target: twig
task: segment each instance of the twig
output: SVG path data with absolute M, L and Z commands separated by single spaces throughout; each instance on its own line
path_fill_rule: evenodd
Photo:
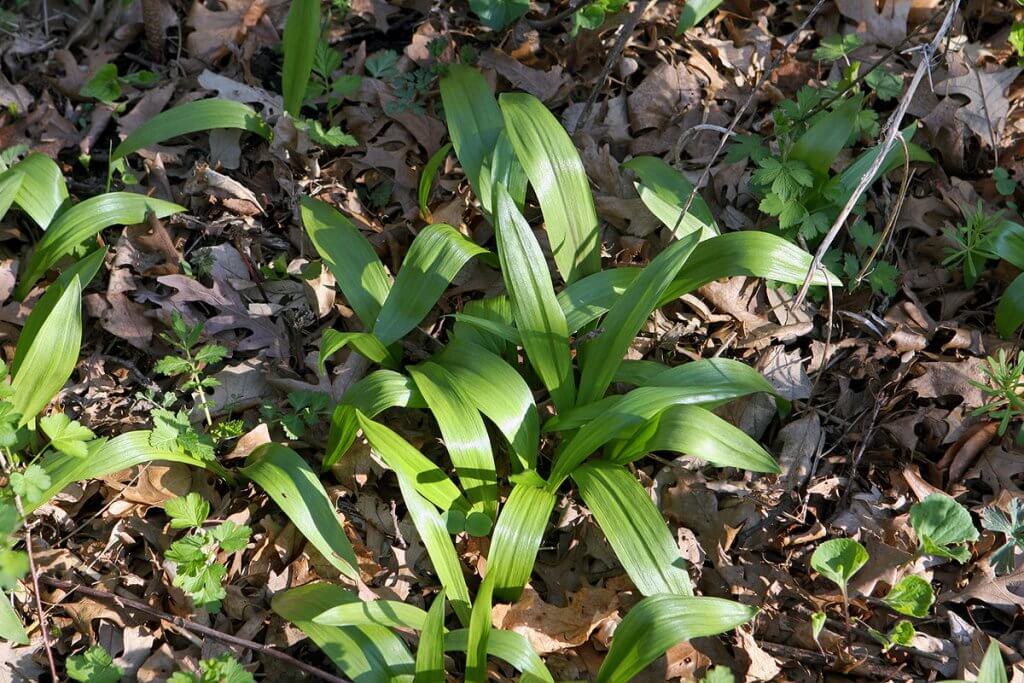
M 767 641 L 758 641 L 759 646 L 770 654 L 790 660 L 813 666 L 843 673 L 856 672 L 866 674 L 877 680 L 915 680 L 912 675 L 891 666 L 866 660 L 856 663 L 851 667 L 840 661 L 833 655 L 821 653 Z
M 929 44 L 924 48 L 921 60 L 910 84 L 900 101 L 899 105 L 887 121 L 885 135 L 878 154 L 869 168 L 861 178 L 858 184 L 816 251 L 807 274 L 794 302 L 794 306 L 799 306 L 804 300 L 814 275 L 820 266 L 826 252 L 852 212 L 858 200 L 875 176 L 894 144 L 904 116 L 920 82 L 928 70 L 932 54 L 937 50 L 943 38 L 949 29 L 959 6 L 959 0 L 953 0 L 942 24 Z
M 34 598 L 40 630 L 51 674 L 54 681 L 58 681 L 57 669 L 48 632 L 45 613 L 42 603 L 39 585 L 39 577 L 34 555 L 31 530 L 26 520 L 25 531 L 24 529 L 26 550 L 29 562 L 30 572 L 34 589 Z M 20 496 L 15 495 L 15 501 L 17 510 L 20 517 L 25 518 L 24 512 Z
M 532 28 L 545 28 L 559 23 L 573 14 L 584 6 L 589 0 L 573 0 L 570 4 L 568 8 L 550 17 L 546 17 L 541 19 L 531 19 L 526 16 L 526 21 Z
M 623 24 L 614 46 L 607 59 L 587 101 L 579 117 L 573 122 L 569 132 L 570 136 L 574 135 L 581 124 L 586 121 L 602 87 L 609 76 L 614 65 L 625 48 L 626 43 L 650 4 L 653 0 L 639 0 L 638 4 Z
M 182 617 L 176 616 L 152 607 L 144 602 L 105 591 L 63 580 L 42 576 L 38 580 L 47 585 L 67 591 L 74 591 L 91 598 L 110 602 L 123 609 L 132 609 L 169 623 L 175 626 L 219 641 L 226 644 L 240 647 L 275 658 L 295 668 L 319 679 L 333 683 L 348 683 L 343 679 L 297 659 L 271 646 L 224 633 Z M 55 673 L 54 680 L 58 680 Z
M 854 286 L 859 286 L 880 251 L 894 228 L 906 197 L 912 175 L 910 168 L 910 157 L 908 145 L 901 135 L 896 138 L 901 144 L 904 155 L 904 172 L 899 194 L 891 212 L 885 227 L 879 239 L 868 256 L 853 282 Z

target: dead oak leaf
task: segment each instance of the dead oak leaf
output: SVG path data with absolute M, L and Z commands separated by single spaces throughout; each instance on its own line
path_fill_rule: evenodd
M 880 10 L 876 10 L 876 3 L 862 0 L 837 0 L 837 5 L 841 14 L 859 23 L 861 32 L 881 44 L 892 47 L 901 42 L 907 35 L 907 23 L 912 4 L 911 0 L 886 0 Z
M 1024 570 L 1018 571 L 1002 576 L 996 576 L 990 567 L 981 571 L 968 585 L 964 590 L 956 593 L 947 593 L 939 597 L 940 602 L 956 602 L 961 603 L 971 599 L 977 600 L 991 607 L 1010 613 L 1017 612 L 1024 604 Z
M 1018 66 L 994 71 L 982 71 L 974 69 L 961 76 L 947 79 L 936 85 L 936 93 L 948 95 L 954 94 L 967 97 L 970 102 L 956 110 L 955 116 L 962 121 L 986 144 L 991 144 L 993 135 L 998 136 L 1002 133 L 1009 110 L 1009 102 L 1005 92 L 1022 71 Z
M 189 55 L 207 62 L 215 62 L 230 53 L 230 45 L 240 43 L 263 16 L 267 8 L 265 0 L 221 0 L 222 10 L 214 11 L 206 7 L 202 1 L 198 0 L 192 4 L 186 23 L 194 31 L 186 38 Z
M 983 361 L 976 358 L 969 358 L 959 362 L 941 361 L 920 363 L 919 368 L 923 371 L 920 376 L 908 383 L 908 388 L 916 392 L 920 398 L 930 399 L 954 396 L 961 396 L 964 407 L 975 408 L 981 406 L 985 400 L 981 389 L 971 384 L 972 381 L 980 381 L 983 377 L 981 369 Z
M 480 55 L 478 63 L 480 67 L 492 69 L 512 84 L 516 88 L 532 94 L 547 104 L 556 103 L 564 98 L 570 87 L 570 80 L 561 66 L 556 65 L 545 71 L 529 67 L 500 50 L 492 49 Z
M 527 587 L 519 601 L 511 605 L 496 605 L 492 612 L 493 627 L 518 632 L 529 640 L 535 651 L 541 655 L 581 645 L 587 641 L 593 631 L 616 614 L 618 605 L 617 592 L 606 588 L 584 588 L 570 596 L 568 607 L 558 607 L 545 602 L 532 588 Z

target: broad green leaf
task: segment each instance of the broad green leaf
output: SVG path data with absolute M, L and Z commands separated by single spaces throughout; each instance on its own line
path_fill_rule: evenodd
M 372 328 L 389 293 L 391 285 L 384 268 L 369 242 L 352 222 L 335 209 L 326 203 L 303 196 L 300 201 L 303 225 L 312 243 L 337 282 L 347 301 L 367 329 Z
M 428 204 L 436 175 L 441 165 L 445 160 L 452 147 L 452 143 L 448 143 L 437 150 L 428 160 L 421 172 L 418 188 L 418 199 L 421 217 L 427 222 L 431 222 L 431 215 Z
M 557 299 L 564 313 L 570 334 L 576 333 L 589 323 L 597 319 L 606 312 L 624 292 L 642 270 L 635 267 L 623 267 L 603 270 L 570 284 L 558 294 Z
M 574 402 L 575 389 L 566 321 L 556 299 L 545 259 L 532 232 L 502 184 L 495 187 L 495 204 L 494 208 L 495 230 L 501 268 L 519 334 L 528 359 L 549 391 L 557 408 L 561 411 L 570 409 Z
M 579 352 L 582 356 L 580 384 L 578 394 L 578 403 L 585 405 L 603 397 L 626 353 L 672 280 L 691 254 L 699 241 L 699 232 L 673 243 L 653 260 L 629 286 L 608 311 L 601 324 L 603 332 L 583 344 Z
M 444 664 L 444 650 L 445 630 L 444 626 L 445 608 L 445 592 L 443 588 L 435 597 L 421 629 L 421 634 L 417 649 L 416 658 L 415 677 L 416 683 L 445 683 Z
M 623 168 L 633 171 L 638 179 L 634 184 L 641 199 L 647 207 L 664 225 L 673 230 L 675 237 L 680 239 L 693 232 L 701 232 L 701 240 L 718 235 L 719 230 L 709 207 L 699 194 L 695 195 L 687 214 L 679 221 L 682 209 L 693 190 L 693 185 L 680 173 L 658 157 L 648 156 L 638 156 L 623 165 Z
M 537 409 L 529 386 L 517 371 L 498 356 L 471 342 L 459 338 L 452 341 L 434 360 L 450 373 L 459 390 L 479 411 L 493 422 L 504 435 L 516 455 L 512 467 L 514 472 L 535 468 L 539 444 L 539 425 Z M 495 391 L 495 387 L 501 387 L 501 391 Z
M 286 447 L 271 443 L 259 446 L 247 457 L 245 465 L 240 471 L 244 476 L 259 485 L 288 517 L 296 527 L 333 567 L 350 579 L 358 581 L 359 573 L 357 559 L 333 504 L 316 474 L 298 454 Z
M 601 246 L 597 218 L 587 176 L 574 144 L 553 114 L 534 96 L 523 93 L 503 93 L 498 100 L 512 146 L 533 187 L 543 213 L 554 260 L 564 280 L 570 283 L 600 270 Z
M 142 223 L 150 212 L 161 218 L 183 211 L 184 207 L 165 201 L 129 192 L 111 192 L 90 198 L 64 211 L 55 218 L 33 250 L 13 295 L 19 300 L 24 299 L 35 283 L 62 257 L 69 254 L 87 240 L 110 226 Z
M 487 659 L 488 649 L 487 644 L 491 632 L 492 610 L 492 600 L 495 576 L 489 572 L 479 587 L 472 609 L 470 623 L 468 629 L 468 639 L 466 651 L 467 660 L 465 672 L 466 683 L 487 683 Z
M 11 372 L 15 374 L 36 339 L 43 324 L 57 303 L 73 282 L 79 282 L 83 289 L 90 283 L 102 265 L 106 254 L 106 249 L 98 249 L 65 270 L 54 282 L 50 284 L 37 302 L 26 320 L 18 339 L 18 344 L 11 365 Z
M 326 373 L 325 360 L 346 346 L 350 346 L 357 352 L 373 362 L 390 369 L 396 369 L 399 364 L 388 348 L 373 334 L 364 332 L 345 332 L 329 329 L 324 331 L 322 335 L 318 362 L 318 366 L 321 373 Z
M 922 578 L 915 575 L 908 575 L 896 583 L 890 590 L 883 600 L 888 606 L 898 613 L 919 618 L 925 618 L 935 599 L 934 593 L 929 582 Z
M 69 379 L 77 363 L 82 339 L 81 302 L 81 283 L 78 277 L 72 279 L 39 326 L 37 332 L 25 342 L 31 344 L 25 352 L 20 355 L 21 361 L 12 381 L 13 394 L 10 399 L 15 412 L 20 415 L 19 427 L 31 423 Z
M 98 440 L 89 444 L 89 455 L 85 458 L 72 458 L 60 453 L 50 453 L 41 458 L 40 465 L 47 473 L 51 482 L 50 487 L 44 492 L 41 500 L 33 504 L 26 504 L 24 508 L 25 515 L 29 515 L 36 509 L 72 483 L 101 477 L 152 461 L 175 462 L 208 469 L 222 475 L 226 473 L 214 462 L 195 459 L 179 450 L 172 450 L 151 446 L 151 433 L 148 429 L 124 433 L 109 440 Z
M 1002 338 L 1010 338 L 1024 321 L 1024 275 L 1018 275 L 1002 293 L 997 304 L 995 314 L 996 329 Z
M 513 488 L 502 509 L 492 536 L 487 568 L 488 576 L 494 575 L 494 595 L 503 601 L 515 602 L 529 579 L 544 532 L 556 501 L 555 495 L 543 489 L 525 484 L 517 484 Z
M 508 327 L 514 331 L 511 304 L 507 296 L 500 296 L 469 300 L 463 307 L 462 313 L 469 315 L 476 319 L 481 319 Z M 499 356 L 508 357 L 509 344 L 501 334 L 493 334 L 486 329 L 469 323 L 459 321 L 459 314 L 456 314 L 452 335 L 453 339 L 470 342 Z M 518 346 L 518 336 L 515 345 Z
M 309 82 L 320 33 L 320 0 L 292 0 L 287 16 L 283 36 L 283 49 L 284 55 L 281 79 L 285 111 L 293 117 L 298 118 Z
M 249 106 L 235 101 L 215 98 L 195 101 L 180 105 L 156 115 L 137 128 L 116 147 L 111 157 L 112 162 L 134 152 L 178 136 L 214 129 L 234 128 L 252 132 L 268 140 L 272 137 L 272 130 L 262 118 Z
M 357 412 L 359 425 L 372 447 L 391 469 L 409 481 L 423 497 L 443 510 L 454 508 L 469 513 L 470 506 L 457 487 L 441 469 L 390 428 L 371 420 L 361 413 Z M 455 595 L 450 598 L 455 601 Z
M 401 269 L 389 294 L 382 307 L 372 331 L 386 346 L 396 342 L 418 325 L 438 300 L 448 285 L 472 256 L 491 253 L 475 244 L 449 225 L 436 224 L 424 228 L 413 241 L 403 261 Z
M 503 321 L 499 321 L 488 318 L 482 318 L 474 315 L 463 313 L 454 313 L 454 317 L 457 323 L 461 323 L 486 333 L 492 337 L 498 338 L 517 347 L 522 345 L 522 338 L 517 329 L 511 325 Z
M 979 535 L 968 510 L 947 495 L 940 493 L 933 493 L 910 507 L 910 522 L 919 543 L 918 552 L 957 560 L 961 565 L 970 559 L 971 553 L 966 544 L 978 539 Z
M 39 153 L 32 153 L 0 175 L 0 179 L 7 179 L 20 175 L 21 181 L 14 199 L 14 204 L 21 208 L 43 231 L 47 229 L 68 198 L 68 193 L 61 169 L 51 158 Z
M 481 73 L 474 68 L 459 64 L 452 64 L 447 66 L 447 73 L 440 80 L 440 90 L 447 127 L 458 158 L 473 190 L 485 211 L 490 211 L 493 201 L 488 192 L 490 181 L 482 182 L 484 168 L 493 154 L 505 123 L 491 88 Z
M 9 596 L 0 591 L 0 640 L 11 642 L 18 645 L 24 645 L 29 643 L 30 639 L 15 610 L 10 600 Z
M 865 151 L 846 167 L 840 175 L 840 184 L 843 189 L 843 193 L 839 198 L 838 204 L 844 204 L 848 199 L 881 151 L 881 143 Z M 910 142 L 917 129 L 916 122 L 903 129 L 899 134 L 907 144 L 911 162 L 934 163 L 934 159 L 920 146 Z M 890 150 L 871 183 L 897 168 L 904 165 L 903 145 L 895 144 Z
M 681 12 L 679 22 L 676 29 L 676 35 L 680 35 L 696 25 L 721 4 L 722 0 L 686 0 Z
M 457 380 L 443 367 L 430 361 L 408 368 L 409 373 L 438 423 L 444 442 L 465 494 L 473 509 L 483 511 L 493 520 L 497 514 L 497 478 L 494 459 L 486 427 L 476 406 L 459 390 Z
M 272 597 L 271 606 L 275 613 L 292 623 L 309 637 L 347 677 L 358 683 L 412 683 L 414 662 L 401 637 L 386 627 L 369 625 L 337 627 L 318 624 L 313 621 L 327 606 L 357 602 L 355 595 L 339 586 L 318 582 L 280 592 Z
M 488 654 L 504 661 L 523 673 L 519 683 L 554 683 L 553 677 L 525 637 L 517 632 L 492 628 L 486 642 Z M 451 631 L 445 635 L 444 647 L 446 651 L 466 652 L 469 646 L 469 629 L 459 629 Z
M 397 473 L 403 499 L 436 573 L 442 584 L 455 611 L 461 622 L 465 625 L 470 624 L 470 601 L 468 588 L 462 570 L 458 554 L 443 519 L 434 506 L 419 493 L 413 483 L 400 473 Z
M 631 679 L 671 647 L 680 642 L 723 633 L 747 622 L 757 613 L 757 609 L 735 602 L 718 598 L 671 595 L 658 595 L 644 598 L 631 609 L 616 629 L 611 646 L 596 677 L 597 683 L 624 683 Z
M 1019 269 L 1024 269 L 1024 226 L 1011 221 L 1006 220 L 1001 222 L 991 241 L 991 251 Z
M 622 466 L 601 460 L 577 467 L 572 475 L 582 498 L 603 531 L 616 556 L 639 591 L 645 595 L 665 594 L 692 595 L 693 591 L 684 561 L 680 556 L 678 547 L 661 515 L 648 494 L 632 474 Z
M 793 143 L 788 158 L 803 161 L 819 177 L 827 175 L 830 167 L 846 144 L 854 130 L 857 116 L 862 107 L 862 95 L 850 98 L 821 117 Z
M 411 379 L 397 372 L 390 370 L 378 370 L 366 376 L 351 386 L 345 393 L 332 415 L 323 467 L 327 469 L 337 462 L 350 448 L 360 427 L 354 410 L 358 410 L 368 417 L 373 418 L 388 408 L 397 407 L 425 408 L 426 404 Z
M 756 472 L 779 473 L 781 469 L 772 456 L 746 433 L 704 408 L 691 405 L 675 405 L 666 410 L 647 428 L 641 430 L 635 435 L 624 440 L 608 457 L 609 461 L 625 464 L 648 453 L 656 451 L 673 451 L 697 457 L 719 467 L 736 467 Z
M 21 187 L 23 179 L 22 175 L 17 173 L 5 172 L 0 175 L 0 220 L 2 220 L 13 203 Z
M 485 26 L 493 31 L 500 31 L 514 22 L 529 10 L 530 3 L 526 0 L 469 0 L 470 8 L 480 19 Z
M 427 612 L 413 605 L 393 600 L 378 600 L 366 601 L 360 600 L 353 602 L 349 602 L 330 607 L 315 617 L 313 621 L 318 624 L 336 626 L 365 625 L 378 625 L 390 628 L 422 630 L 428 618 Z
M 860 543 L 852 539 L 841 538 L 830 540 L 822 543 L 815 549 L 810 561 L 813 569 L 830 580 L 837 585 L 845 596 L 850 578 L 866 564 L 869 558 L 867 551 Z
M 987 649 L 978 672 L 977 683 L 1008 683 L 1008 679 L 1003 661 L 1000 652 L 999 646 L 995 639 L 992 639 Z
M 493 188 L 499 184 L 503 184 L 521 212 L 524 207 L 528 178 L 513 149 L 507 131 L 502 129 L 493 152 L 483 167 L 481 177 L 482 197 L 489 198 L 490 204 L 485 205 L 485 210 L 490 210 L 494 202 Z

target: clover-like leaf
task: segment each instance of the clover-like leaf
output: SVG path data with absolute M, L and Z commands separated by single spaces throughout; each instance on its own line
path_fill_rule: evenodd
M 953 559 L 962 564 L 968 561 L 971 553 L 966 543 L 977 540 L 979 534 L 973 523 L 969 512 L 952 498 L 942 493 L 933 493 L 910 508 L 910 522 L 919 542 L 918 553 Z

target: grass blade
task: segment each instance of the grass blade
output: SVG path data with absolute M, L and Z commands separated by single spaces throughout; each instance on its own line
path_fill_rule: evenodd
M 489 573 L 480 586 L 473 604 L 468 632 L 468 639 L 466 653 L 467 661 L 465 673 L 465 680 L 469 683 L 487 683 L 487 658 L 488 650 L 487 645 L 491 631 L 492 611 L 492 604 L 494 576 Z
M 574 402 L 575 388 L 566 321 L 557 301 L 545 260 L 535 237 L 503 185 L 495 187 L 495 230 L 502 273 L 523 347 L 530 362 L 549 391 L 559 411 L 571 408 Z
M 680 14 L 680 18 L 676 30 L 676 35 L 680 35 L 696 25 L 721 4 L 722 0 L 687 0 Z
M 525 637 L 517 632 L 492 628 L 486 642 L 488 654 L 504 661 L 523 673 L 519 683 L 554 683 L 553 677 Z M 469 629 L 451 630 L 445 637 L 444 650 L 466 652 L 469 646 Z
M 272 443 L 260 446 L 250 454 L 240 472 L 261 487 L 288 517 L 305 538 L 321 553 L 325 559 L 343 575 L 354 581 L 359 579 L 358 562 L 333 505 L 316 474 L 300 456 L 289 448 Z
M 600 270 L 600 240 L 597 218 L 587 176 L 576 148 L 559 122 L 536 97 L 523 93 L 503 93 L 498 100 L 512 146 L 533 187 L 543 213 L 554 259 L 565 282 L 570 283 Z
M 421 634 L 416 655 L 415 672 L 415 683 L 445 683 L 444 664 L 444 650 L 445 630 L 444 626 L 445 608 L 445 592 L 443 588 L 434 599 L 421 630 Z
M 673 243 L 653 260 L 630 285 L 609 311 L 602 322 L 605 332 L 584 344 L 579 352 L 582 356 L 580 385 L 578 395 L 578 402 L 583 405 L 601 399 L 610 384 L 616 371 L 637 334 L 657 305 L 660 298 L 698 243 L 700 233 L 694 233 L 682 240 Z
M 484 167 L 496 148 L 499 136 L 504 127 L 504 120 L 490 86 L 480 72 L 474 68 L 459 64 L 452 64 L 447 67 L 447 74 L 440 79 L 440 91 L 448 130 L 458 158 L 474 192 L 486 211 L 490 211 L 493 202 L 489 192 L 489 177 L 485 183 L 483 177 Z
M 401 477 L 407 479 L 423 497 L 444 511 L 454 508 L 463 512 L 469 512 L 470 506 L 457 487 L 441 469 L 395 432 L 357 412 L 359 425 L 372 447 L 391 469 Z
M 598 460 L 579 467 L 572 474 L 581 496 L 600 526 L 623 567 L 639 591 L 645 595 L 664 594 L 693 595 L 690 579 L 677 545 L 663 519 L 646 491 L 629 471 L 620 465 Z
M 411 683 L 414 666 L 413 659 L 400 636 L 390 629 L 379 626 L 350 626 L 342 627 L 319 625 L 312 620 L 329 605 L 343 604 L 359 601 L 356 596 L 339 586 L 318 582 L 279 592 L 271 599 L 271 608 L 279 615 L 292 623 L 309 637 L 347 677 L 360 683 Z
M 313 620 L 316 624 L 335 626 L 368 625 L 377 625 L 392 628 L 422 630 L 428 617 L 427 612 L 413 605 L 393 600 L 375 600 L 367 601 L 359 600 L 330 607 L 319 614 Z
M 51 158 L 39 153 L 32 153 L 0 175 L 0 179 L 20 176 L 21 182 L 13 202 L 18 206 L 45 231 L 68 199 L 68 193 L 61 169 Z
M 13 643 L 17 645 L 24 645 L 30 642 L 28 634 L 12 604 L 8 595 L 0 590 L 0 640 Z
M 429 210 L 428 204 L 436 175 L 440 166 L 445 160 L 452 147 L 452 143 L 448 143 L 437 150 L 428 160 L 422 170 L 418 187 L 418 199 L 420 210 L 420 214 L 424 221 L 431 222 L 431 214 Z
M 996 327 L 1000 336 L 1009 339 L 1024 321 L 1024 274 L 1017 276 L 1005 290 L 1000 297 L 996 307 L 995 316 Z
M 154 116 L 126 137 L 115 149 L 110 160 L 115 161 L 137 151 L 179 136 L 207 130 L 229 128 L 244 130 L 258 135 L 267 140 L 272 137 L 272 130 L 256 111 L 247 105 L 229 100 L 216 98 L 195 101 L 177 106 Z
M 293 0 L 287 15 L 283 36 L 283 49 L 282 86 L 285 111 L 293 117 L 299 118 L 316 53 L 320 30 L 320 0 Z
M 313 245 L 336 280 L 347 301 L 368 330 L 372 328 L 389 293 L 391 284 L 382 264 L 368 241 L 351 221 L 326 203 L 305 196 L 300 199 L 300 211 L 304 227 Z
M 749 621 L 758 612 L 755 608 L 719 598 L 659 595 L 645 598 L 633 607 L 616 629 L 611 646 L 597 676 L 597 683 L 617 683 L 628 681 L 671 647 L 680 642 L 725 632 Z
M 406 255 L 393 287 L 382 307 L 372 332 L 386 345 L 396 342 L 418 325 L 438 300 L 448 285 L 471 257 L 491 253 L 475 244 L 449 225 L 435 224 L 423 229 L 415 238 Z
M 574 334 L 605 313 L 625 291 L 639 274 L 641 269 L 636 267 L 623 267 L 603 270 L 570 284 L 559 293 L 557 298 L 565 316 L 570 334 Z
M 126 192 L 112 192 L 90 198 L 64 211 L 54 219 L 33 251 L 13 295 L 18 299 L 24 299 L 35 283 L 62 257 L 69 254 L 89 238 L 114 225 L 130 225 L 144 222 L 149 211 L 161 218 L 183 211 L 184 207 L 172 203 L 138 194 Z
M 494 459 L 486 427 L 477 409 L 460 391 L 454 377 L 441 366 L 428 361 L 408 368 L 409 373 L 426 401 L 439 426 L 444 442 L 465 494 L 473 509 L 484 512 L 493 523 L 497 513 L 497 478 Z
M 470 623 L 470 601 L 468 588 L 462 570 L 459 557 L 444 521 L 436 508 L 418 492 L 412 481 L 398 472 L 398 479 L 404 501 L 422 542 L 430 558 L 435 572 L 440 580 L 459 619 L 464 625 Z
M 680 222 L 679 217 L 693 189 L 693 185 L 680 173 L 661 159 L 653 156 L 638 156 L 623 165 L 623 168 L 633 171 L 638 179 L 634 184 L 641 199 L 651 212 L 680 239 L 691 233 L 700 231 L 702 240 L 713 237 L 720 232 L 709 207 L 699 194 L 695 195 L 688 211 Z
M 362 332 L 345 332 L 329 329 L 324 331 L 322 335 L 318 361 L 318 366 L 321 373 L 326 373 L 325 363 L 327 358 L 347 346 L 351 346 L 355 351 L 369 360 L 390 369 L 396 369 L 399 364 L 388 348 L 373 334 Z
M 556 501 L 555 495 L 543 489 L 524 484 L 517 484 L 513 488 L 503 507 L 494 530 L 488 559 L 487 576 L 492 576 L 495 595 L 502 600 L 515 603 L 529 578 L 544 532 Z

